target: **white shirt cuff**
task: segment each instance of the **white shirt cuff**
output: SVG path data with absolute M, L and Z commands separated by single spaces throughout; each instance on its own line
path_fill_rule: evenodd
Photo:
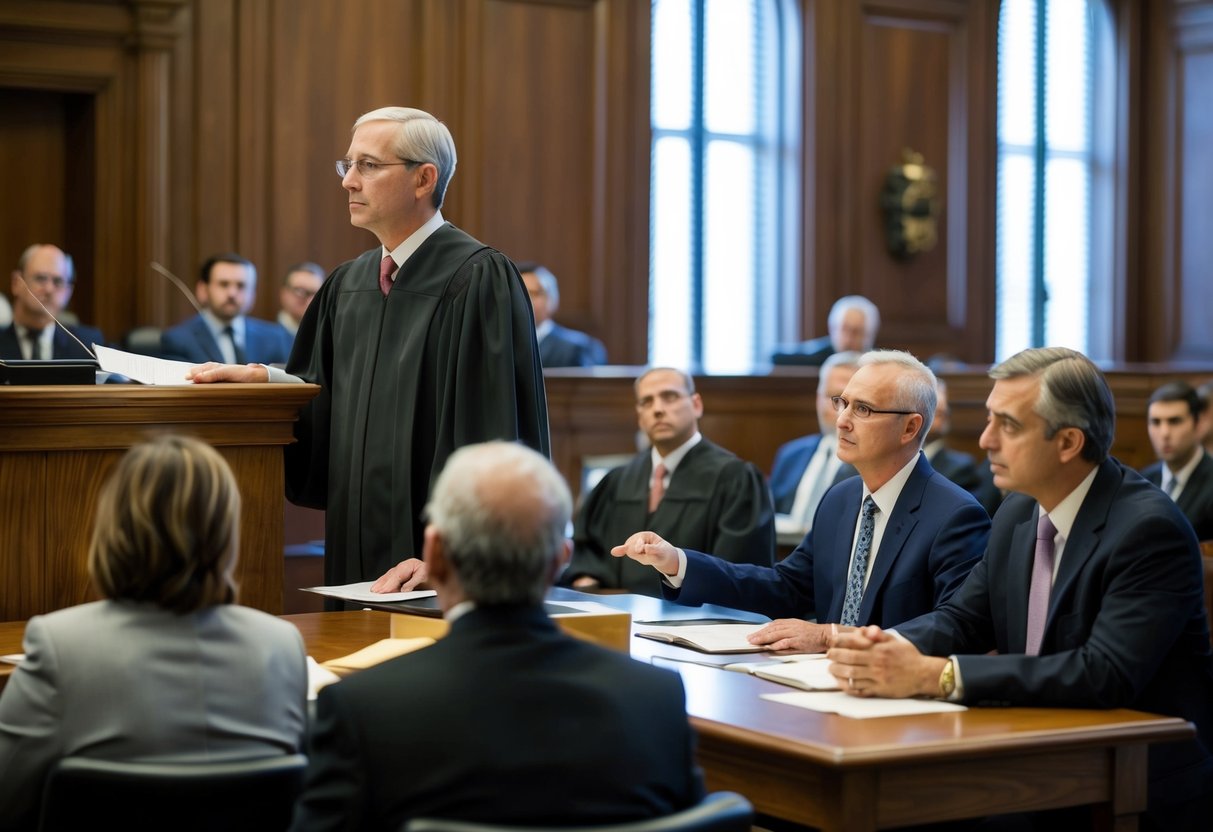
M 673 575 L 666 575 L 659 571 L 663 581 L 669 586 L 676 589 L 681 587 L 685 579 L 685 575 L 687 566 L 687 559 L 684 551 L 680 548 L 676 548 L 679 563 L 677 572 Z

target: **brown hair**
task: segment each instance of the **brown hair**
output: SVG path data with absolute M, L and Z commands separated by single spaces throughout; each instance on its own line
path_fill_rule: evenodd
M 96 587 L 108 598 L 148 602 L 181 614 L 235 601 L 236 587 L 232 577 L 238 546 L 241 499 L 233 474 L 219 453 L 200 440 L 167 434 L 131 447 L 101 491 L 87 565 Z

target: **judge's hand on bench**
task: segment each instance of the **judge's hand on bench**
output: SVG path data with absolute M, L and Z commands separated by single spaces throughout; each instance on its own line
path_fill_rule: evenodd
M 661 573 L 667 575 L 676 575 L 679 568 L 678 549 L 650 530 L 632 534 L 622 545 L 613 547 L 610 553 L 616 557 L 629 557 L 640 563 L 653 566 Z
M 427 571 L 425 563 L 421 560 L 416 558 L 410 558 L 399 563 L 390 569 L 371 586 L 371 591 L 377 593 L 407 592 L 420 587 L 427 577 Z
M 209 362 L 194 367 L 186 373 L 186 378 L 197 383 L 232 382 L 237 383 L 265 383 L 269 381 L 269 373 L 267 368 L 260 364 L 250 364 L 244 365 Z

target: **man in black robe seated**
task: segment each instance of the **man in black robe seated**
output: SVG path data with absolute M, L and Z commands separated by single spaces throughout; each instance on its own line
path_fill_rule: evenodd
M 790 346 L 777 349 L 772 356 L 772 364 L 780 365 L 821 366 L 827 357 L 838 352 L 850 351 L 865 352 L 873 348 L 880 325 L 879 309 L 868 298 L 858 295 L 843 296 L 834 302 L 828 317 L 828 335 L 819 337 Z
M 400 579 L 388 591 L 421 581 L 422 514 L 434 478 L 457 447 L 491 439 L 517 440 L 546 454 L 549 448 L 546 402 L 531 310 L 522 281 L 509 259 L 443 220 L 440 208 L 456 164 L 455 146 L 447 128 L 428 112 L 391 106 L 370 112 L 357 119 L 346 157 L 335 163 L 347 196 L 352 225 L 374 232 L 381 245 L 336 268 L 305 312 L 285 374 L 262 367 L 207 364 L 192 371 L 194 381 L 306 381 L 321 385 L 321 393 L 300 411 L 295 443 L 286 447 L 287 496 L 298 504 L 326 509 L 326 583 L 343 584 L 380 577 L 401 557 L 407 558 L 392 574 Z
M 87 359 L 92 357 L 90 351 L 93 344 L 104 344 L 103 336 L 96 328 L 79 325 L 67 327 L 68 332 L 55 323 L 54 317 L 61 317 L 72 296 L 75 279 L 73 259 L 55 245 L 34 244 L 24 251 L 11 277 L 12 309 L 12 324 L 0 330 L 0 359 L 15 360 Z
M 606 351 L 602 342 L 582 332 L 561 326 L 552 319 L 559 307 L 559 288 L 555 275 L 541 264 L 530 261 L 519 261 L 517 265 L 532 303 L 542 363 L 545 368 L 566 367 L 590 367 L 607 363 Z
M 427 817 L 512 825 L 524 828 L 622 823 L 664 816 L 694 804 L 702 794 L 679 675 L 561 633 L 541 607 L 544 594 L 569 552 L 565 531 L 572 510 L 569 490 L 548 460 L 517 444 L 496 442 L 458 450 L 434 485 L 423 556 L 450 630 L 437 644 L 360 672 L 321 691 L 309 755 L 309 768 L 292 829 L 401 829 L 410 818 Z
M 610 550 L 633 533 L 647 528 L 733 562 L 771 566 L 774 548 L 774 525 L 771 498 L 761 471 L 704 438 L 697 429 L 704 407 L 690 377 L 676 369 L 660 368 L 647 371 L 635 384 L 639 424 L 653 447 L 637 455 L 631 462 L 608 473 L 585 500 L 575 524 L 574 553 L 564 581 L 577 588 L 610 588 L 656 596 L 661 594 L 660 580 L 656 571 L 628 560 L 611 557 Z

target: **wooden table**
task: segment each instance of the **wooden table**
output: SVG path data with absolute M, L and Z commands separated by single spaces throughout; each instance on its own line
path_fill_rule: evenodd
M 760 699 L 761 693 L 786 692 L 788 688 L 743 674 L 668 659 L 672 656 L 696 658 L 696 654 L 636 639 L 633 654 L 680 671 L 687 690 L 689 715 L 698 735 L 699 757 L 710 790 L 731 789 L 746 795 L 761 813 L 827 830 L 866 830 L 1002 813 L 1087 804 L 1104 804 L 1103 815 L 1116 830 L 1132 830 L 1145 804 L 1147 743 L 1190 738 L 1195 731 L 1187 721 L 1128 710 L 973 709 L 960 713 L 857 720 L 790 707 Z M 312 656 L 321 661 L 343 655 L 388 635 L 388 613 L 357 611 L 283 616 L 299 628 Z M 23 623 L 0 624 L 0 653 L 18 652 Z

